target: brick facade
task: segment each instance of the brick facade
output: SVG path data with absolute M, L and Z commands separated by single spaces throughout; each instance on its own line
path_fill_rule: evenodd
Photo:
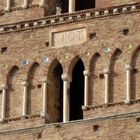
M 135 119 L 139 116 L 140 100 L 140 65 L 140 28 L 139 23 L 140 12 L 139 14 L 140 7 L 139 0 L 131 1 L 129 2 L 138 2 L 135 4 L 128 4 L 128 1 L 112 1 L 96 3 L 98 10 L 94 9 L 81 12 L 76 12 L 73 14 L 67 14 L 55 16 L 44 17 L 46 11 L 38 5 L 38 1 L 32 1 L 33 5 L 37 5 L 26 9 L 22 9 L 15 11 L 11 11 L 1 16 L 0 25 L 0 80 L 0 85 L 7 85 L 6 94 L 6 117 L 0 128 L 0 139 L 38 139 L 42 137 L 42 139 L 82 139 L 103 139 L 112 140 L 113 138 L 117 140 L 120 137 L 130 140 L 134 139 L 139 140 L 139 119 Z M 75 67 L 81 62 L 82 71 L 75 73 L 79 79 L 78 74 L 84 70 L 89 71 L 88 100 L 88 106 L 83 112 L 83 119 L 87 119 L 97 117 L 116 115 L 120 114 L 120 118 L 114 118 L 114 121 L 110 118 L 101 119 L 97 120 L 97 124 L 102 126 L 101 130 L 94 125 L 95 129 L 99 129 L 98 133 L 92 134 L 94 122 L 96 125 L 96 119 L 86 122 L 62 124 L 62 128 L 58 123 L 56 126 L 61 128 L 54 128 L 55 125 L 48 125 L 48 123 L 56 123 L 62 121 L 62 109 L 63 81 L 62 74 L 66 74 L 70 78 L 70 98 L 77 97 L 71 93 L 75 91 L 71 87 L 75 77 L 73 75 Z M 53 39 L 52 34 L 63 31 L 64 32 L 79 29 L 83 28 L 86 32 L 86 43 L 65 46 L 65 43 L 62 47 L 52 46 Z M 47 111 L 49 115 L 49 122 L 40 116 L 43 104 L 43 95 L 44 79 L 47 78 Z M 27 81 L 27 116 L 22 117 L 24 87 L 22 83 L 23 81 Z M 130 72 L 131 88 L 130 103 L 126 102 L 127 94 L 127 73 L 126 64 L 131 67 Z M 105 72 L 107 69 L 109 76 L 109 100 L 108 104 L 105 104 Z M 35 129 L 33 133 L 26 133 L 27 129 L 39 126 L 43 126 L 43 129 Z M 25 129 L 23 134 L 15 132 L 6 133 L 5 130 L 13 131 L 17 129 Z M 2 96 L 3 88 L 0 89 L 0 110 L 2 109 Z M 53 1 L 48 4 L 53 6 L 56 1 Z M 84 94 L 84 88 L 81 87 L 81 94 Z M 133 112 L 134 115 L 129 118 L 129 114 Z M 118 13 L 114 13 L 114 9 L 118 9 Z M 135 134 L 134 136 L 130 133 L 130 129 Z M 109 8 L 103 9 L 102 10 L 102 5 Z M 92 128 L 92 130 L 85 133 L 84 132 Z M 4 5 L 2 1 L 0 1 L 0 5 Z M 80 99 L 82 95 L 77 95 Z M 15 18 L 15 13 L 17 14 L 17 18 Z M 84 79 L 81 79 L 82 82 L 84 83 Z M 17 6 L 21 5 L 17 2 Z M 71 100 L 69 105 L 72 105 Z M 109 133 L 111 129 L 112 134 Z M 107 14 L 104 13 L 108 10 Z M 95 15 L 99 12 L 98 16 Z M 126 114 L 126 116 L 122 115 L 121 114 Z M 118 7 L 112 7 L 118 5 Z M 2 115 L 0 111 L 0 116 Z

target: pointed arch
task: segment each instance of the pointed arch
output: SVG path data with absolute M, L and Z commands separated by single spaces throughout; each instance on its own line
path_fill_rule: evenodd
M 82 57 L 81 59 L 77 54 L 76 56 L 73 56 L 75 57 L 71 59 L 69 64 L 68 65 L 68 73 L 71 78 L 72 76 L 72 72 L 74 67 L 76 63 L 80 60 L 83 62 Z M 84 64 L 85 63 L 83 63 L 83 64 Z M 85 66 L 84 67 L 85 69 Z
M 9 71 L 7 75 L 7 80 L 6 82 L 8 86 L 7 101 L 7 107 L 6 105 L 7 112 L 6 117 L 16 117 L 21 115 L 22 106 L 21 89 L 21 80 L 19 68 L 18 66 L 14 65 Z M 16 102 L 15 100 L 16 98 Z
M 113 103 L 118 102 L 124 101 L 126 97 L 125 98 L 126 94 L 125 96 L 126 91 L 126 87 L 124 81 L 126 79 L 125 70 L 125 63 L 123 54 L 122 49 L 121 51 L 118 47 L 114 52 L 111 57 L 110 64 L 109 69 L 110 67 L 110 91 L 109 102 Z
M 28 103 L 28 114 L 31 115 L 36 114 L 40 114 L 40 113 L 42 110 L 42 73 L 41 68 L 38 62 L 34 62 L 29 69 L 27 77 L 28 85 L 29 83 L 28 88 L 28 99 L 27 97 Z
M 140 87 L 139 89 L 140 85 L 140 46 L 138 46 L 134 51 L 132 56 L 131 63 L 132 68 L 131 79 L 132 89 L 134 90 L 130 91 L 133 93 L 131 95 L 133 96 L 130 98 L 135 99 L 140 99 Z
M 48 92 L 47 97 L 47 111 L 50 117 L 50 122 L 62 122 L 63 120 L 63 84 L 61 76 L 63 72 L 63 69 L 61 63 L 56 59 L 54 59 L 51 63 L 49 67 L 48 73 L 47 75 L 47 79 L 48 83 L 47 81 L 48 86 L 47 84 L 48 89 L 47 94 Z
M 104 61 L 102 57 L 99 53 L 95 53 L 92 57 L 90 61 L 89 69 L 90 71 L 90 80 L 89 84 L 90 88 L 89 97 L 89 105 L 91 105 L 95 106 L 100 105 L 104 103 L 104 77 L 103 73 L 104 67 Z

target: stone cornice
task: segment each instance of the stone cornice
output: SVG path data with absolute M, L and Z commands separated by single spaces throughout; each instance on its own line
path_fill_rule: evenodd
M 130 4 L 117 6 L 104 8 L 98 9 L 92 9 L 80 11 L 73 13 L 70 14 L 68 13 L 60 15 L 49 16 L 44 18 L 32 20 L 21 22 L 11 24 L 1 25 L 0 26 L 0 34 L 8 33 L 13 32 L 28 30 L 35 29 L 35 28 L 39 28 L 51 26 L 61 25 L 71 23 L 80 22 L 88 20 L 91 20 L 97 18 L 101 18 L 110 16 L 114 16 L 123 14 L 127 14 L 131 13 L 138 12 L 140 11 L 140 2 L 138 3 L 132 3 Z

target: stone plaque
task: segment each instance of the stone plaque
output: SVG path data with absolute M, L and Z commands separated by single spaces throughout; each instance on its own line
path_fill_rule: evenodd
M 81 29 L 66 30 L 68 31 L 54 32 L 52 34 L 52 46 L 55 47 L 60 47 L 65 46 L 76 45 L 80 44 L 85 43 L 87 39 L 86 34 L 86 28 L 79 28 Z

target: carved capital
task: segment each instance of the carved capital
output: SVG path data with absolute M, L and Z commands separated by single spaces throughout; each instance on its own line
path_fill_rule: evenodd
M 8 87 L 6 84 L 2 84 L 1 87 L 2 91 L 4 88 L 5 90 L 9 88 Z
M 28 82 L 29 81 L 24 81 L 20 84 L 23 84 L 21 85 L 27 87 L 29 85 Z
M 131 65 L 127 64 L 125 64 L 125 70 L 132 70 L 132 69 Z
M 45 4 L 47 3 L 43 0 L 42 0 L 39 2 L 39 6 L 42 8 L 48 9 L 49 8 L 48 4 Z
M 41 80 L 45 83 L 47 83 L 47 77 L 46 77 Z
M 86 106 L 82 106 L 82 110 L 85 111 L 89 110 L 88 109 L 88 107 Z
M 66 74 L 62 74 L 61 77 L 63 81 L 66 81 L 71 82 L 72 81 L 70 76 L 67 75 L 69 74 L 64 73 Z
M 109 74 L 110 72 L 111 71 L 107 68 L 108 69 L 104 69 L 104 74 Z
M 91 73 L 87 70 L 86 70 L 82 73 L 86 76 L 89 76 L 90 74 Z

